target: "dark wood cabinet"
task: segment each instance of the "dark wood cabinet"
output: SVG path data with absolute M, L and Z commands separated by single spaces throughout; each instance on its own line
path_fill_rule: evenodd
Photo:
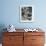
M 44 38 L 45 39 L 44 35 L 45 37 L 44 33 L 45 34 L 44 32 L 3 32 L 3 40 L 2 45 L 5 46 L 44 46 L 44 40 L 45 42 Z

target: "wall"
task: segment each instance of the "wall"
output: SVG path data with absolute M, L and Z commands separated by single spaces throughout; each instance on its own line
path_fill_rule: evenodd
M 2 24 L 6 26 L 10 24 L 12 24 L 17 28 L 25 28 L 34 27 L 38 27 L 39 25 L 43 27 L 46 27 L 46 7 L 45 3 L 46 5 L 46 0 L 2 0 L 0 1 L 1 3 L 1 9 L 0 22 L 0 26 Z M 26 22 L 28 23 L 24 23 L 20 22 L 19 17 L 20 16 L 19 11 L 20 13 L 19 9 L 20 5 L 34 5 L 34 11 L 35 21 L 31 23 Z

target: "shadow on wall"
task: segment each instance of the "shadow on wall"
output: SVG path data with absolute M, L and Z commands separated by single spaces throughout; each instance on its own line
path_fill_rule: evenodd
M 4 30 L 2 29 L 6 28 L 4 24 L 0 24 L 0 43 L 2 43 L 2 38 L 3 34 L 1 34 L 7 30 Z

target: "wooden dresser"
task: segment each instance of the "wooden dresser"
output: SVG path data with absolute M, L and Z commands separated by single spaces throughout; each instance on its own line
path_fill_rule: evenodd
M 20 32 L 21 31 L 17 32 L 3 32 L 3 40 L 2 45 L 5 46 L 44 46 L 44 40 L 45 42 L 44 38 L 45 39 L 44 35 L 45 37 L 45 33 L 43 32 L 22 32 L 24 31 Z

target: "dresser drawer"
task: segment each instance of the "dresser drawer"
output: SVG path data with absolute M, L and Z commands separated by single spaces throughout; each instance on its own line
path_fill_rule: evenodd
M 44 44 L 32 44 L 32 46 L 44 46 Z
M 42 36 L 40 35 L 44 36 L 45 33 L 43 32 L 26 32 L 25 31 L 24 36 L 32 36 L 30 35 L 35 36 Z
M 16 43 L 18 44 L 14 43 L 10 44 L 11 43 L 6 44 L 2 43 L 4 44 L 1 46 L 23 46 L 23 43 L 18 43 L 20 44 Z
M 4 36 L 3 39 L 3 43 L 7 43 L 5 44 L 17 42 L 19 41 L 19 42 L 23 41 L 23 36 Z
M 43 44 L 44 42 L 44 36 L 32 36 L 32 43 L 35 44 Z
M 23 32 L 4 32 L 3 35 L 8 36 L 23 36 Z

